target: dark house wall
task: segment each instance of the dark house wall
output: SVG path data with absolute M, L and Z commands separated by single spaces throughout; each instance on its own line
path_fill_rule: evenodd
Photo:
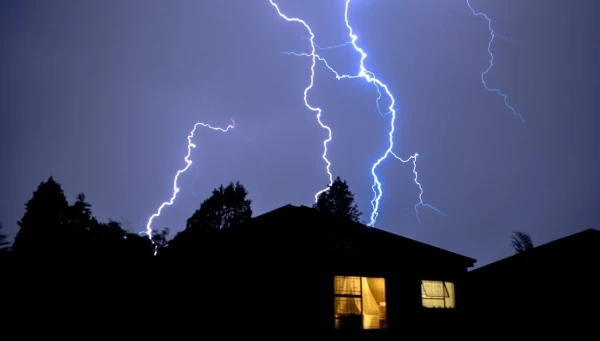
M 229 233 L 227 243 L 230 253 L 245 254 L 243 268 L 259 271 L 285 284 L 269 290 L 279 290 L 277 296 L 304 302 L 302 308 L 288 308 L 295 305 L 285 304 L 287 311 L 279 316 L 288 322 L 278 322 L 277 325 L 299 325 L 305 330 L 314 329 L 322 331 L 332 331 L 334 327 L 334 276 L 384 277 L 386 281 L 386 295 L 388 330 L 385 334 L 395 331 L 404 333 L 408 330 L 420 331 L 422 324 L 453 327 L 461 325 L 461 312 L 464 305 L 461 298 L 463 281 L 469 267 L 473 265 L 474 260 L 376 229 L 357 224 L 330 220 L 320 215 L 310 216 L 315 212 L 309 208 L 285 207 L 258 218 L 251 224 Z M 457 309 L 424 309 L 421 302 L 421 283 L 422 279 L 452 281 L 455 285 L 457 299 Z M 370 329 L 368 335 L 383 334 Z M 291 315 L 297 321 L 292 322 Z M 290 291 L 295 293 L 290 298 Z
M 326 335 L 345 337 L 348 333 L 333 330 L 334 320 L 334 275 L 385 277 L 388 327 L 387 331 L 366 331 L 357 333 L 371 340 L 427 330 L 427 336 L 433 336 L 432 332 L 448 333 L 448 328 L 460 330 L 465 329 L 465 323 L 460 319 L 462 271 L 428 271 L 427 279 L 453 280 L 456 284 L 457 310 L 422 308 L 420 282 L 425 273 L 399 262 L 394 266 L 377 260 L 354 258 L 302 258 L 262 257 L 239 253 L 220 260 L 216 258 L 183 262 L 153 260 L 146 264 L 104 263 L 87 269 L 68 266 L 19 267 L 11 272 L 15 279 L 4 292 L 10 293 L 2 303 L 16 321 L 24 319 L 50 325 L 58 329 L 74 324 L 92 331 L 100 324 L 106 329 L 139 329 L 136 333 L 153 333 L 163 332 L 192 335 L 203 335 L 217 332 L 221 335 L 251 335 L 292 337 L 299 334 Z
M 334 327 L 334 276 L 384 277 L 386 282 L 386 296 L 388 331 L 380 332 L 373 330 L 365 331 L 366 335 L 388 335 L 395 332 L 404 333 L 411 330 L 417 332 L 427 328 L 429 337 L 438 329 L 444 336 L 448 328 L 464 329 L 463 312 L 465 306 L 462 300 L 464 278 L 469 267 L 473 266 L 474 260 L 380 230 L 362 225 L 328 218 L 308 208 L 287 206 L 254 219 L 253 223 L 230 232 L 227 238 L 228 253 L 244 254 L 245 268 L 263 272 L 265 277 L 270 275 L 287 284 L 270 290 L 280 290 L 277 295 L 288 299 L 292 287 L 296 287 L 293 299 L 303 303 L 302 308 L 286 308 L 287 312 L 281 314 L 281 325 L 299 325 L 305 330 L 313 329 L 332 332 Z M 456 309 L 426 309 L 421 306 L 421 280 L 438 280 L 454 282 L 456 292 Z M 334 335 L 345 335 L 340 331 L 335 331 Z M 431 325 L 436 325 L 437 329 L 431 330 Z M 292 322 L 291 315 L 297 321 Z
M 445 336 L 450 331 L 454 332 L 464 330 L 468 324 L 462 319 L 460 294 L 463 277 L 459 275 L 447 277 L 438 276 L 434 279 L 450 280 L 456 283 L 457 299 L 457 309 L 424 309 L 421 303 L 421 278 L 418 273 L 397 271 L 393 269 L 377 269 L 367 264 L 368 269 L 361 270 L 359 260 L 352 266 L 342 267 L 338 270 L 329 262 L 301 264 L 290 262 L 293 266 L 289 269 L 272 272 L 268 269 L 272 264 L 265 264 L 264 271 L 253 271 L 255 278 L 267 281 L 270 285 L 256 283 L 245 286 L 245 292 L 251 294 L 242 299 L 231 296 L 231 311 L 248 311 L 247 329 L 264 328 L 264 332 L 291 331 L 298 333 L 324 333 L 340 336 L 348 335 L 343 331 L 334 331 L 334 276 L 339 275 L 370 277 L 384 277 L 386 282 L 386 293 L 388 330 L 370 330 L 357 333 L 370 337 L 404 335 L 408 332 L 417 333 L 427 330 L 426 336 L 434 336 L 436 331 Z M 242 324 L 238 321 L 230 320 L 239 328 Z M 232 293 L 236 290 L 226 289 Z M 353 330 L 352 335 L 358 334 Z M 278 259 L 286 264 L 285 260 Z
M 334 276 L 384 277 L 386 282 L 386 294 L 388 331 L 369 330 L 361 333 L 369 337 L 402 334 L 409 332 L 420 333 L 426 328 L 428 337 L 437 332 L 444 336 L 451 330 L 464 330 L 466 326 L 462 313 L 464 305 L 461 300 L 463 282 L 466 268 L 455 272 L 446 270 L 427 275 L 427 279 L 452 281 L 456 284 L 457 309 L 426 309 L 421 306 L 421 281 L 424 272 L 409 268 L 403 269 L 401 265 L 391 267 L 387 264 L 370 259 L 307 258 L 299 260 L 278 257 L 271 260 L 265 259 L 246 258 L 237 270 L 232 270 L 228 287 L 223 286 L 219 288 L 228 292 L 231 311 L 246 311 L 249 319 L 239 322 L 232 319 L 231 323 L 239 327 L 246 322 L 249 329 L 262 328 L 275 332 L 281 330 L 294 331 L 298 333 L 317 332 L 342 336 L 348 333 L 334 330 Z M 243 290 L 235 289 L 236 276 L 240 286 Z M 238 274 L 247 274 L 240 278 Z
M 600 231 L 589 230 L 538 247 L 473 271 L 469 275 L 469 295 L 468 306 L 472 320 L 479 325 L 487 326 L 491 330 L 503 329 L 507 326 L 528 332 L 558 331 L 565 329 L 572 331 L 584 330 L 596 324 L 598 315 L 593 313 L 600 302 L 600 296 L 595 293 L 600 272 Z

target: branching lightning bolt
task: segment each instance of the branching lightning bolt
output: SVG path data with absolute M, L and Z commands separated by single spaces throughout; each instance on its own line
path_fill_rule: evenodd
M 395 153 L 391 152 L 390 153 L 393 157 L 399 160 L 404 163 L 408 162 L 412 160 L 413 166 L 414 181 L 420 190 L 419 195 L 419 202 L 414 206 L 417 219 L 420 221 L 419 215 L 419 211 L 418 209 L 420 206 L 427 207 L 435 211 L 444 216 L 448 216 L 443 212 L 431 205 L 423 202 L 423 197 L 424 191 L 422 186 L 418 180 L 417 164 L 416 163 L 419 155 L 420 154 L 416 153 L 405 160 L 400 158 Z
M 275 7 L 279 15 L 287 21 L 294 21 L 303 24 L 310 34 L 310 40 L 312 50 L 310 54 L 305 53 L 283 52 L 284 54 L 311 57 L 312 61 L 311 72 L 311 85 L 306 89 L 304 98 L 307 107 L 314 111 L 318 110 L 319 123 L 320 123 L 321 109 L 312 109 L 306 100 L 306 92 L 313 86 L 314 70 L 317 60 L 321 61 L 329 70 L 335 74 L 336 79 L 355 79 L 360 78 L 374 85 L 379 95 L 376 101 L 378 110 L 381 115 L 390 115 L 389 145 L 385 151 L 371 167 L 371 172 L 373 179 L 373 184 L 372 189 L 375 197 L 371 200 L 372 211 L 368 225 L 374 227 L 378 214 L 380 202 L 383 194 L 382 184 L 377 174 L 377 168 L 390 155 L 405 163 L 413 160 L 413 172 L 415 176 L 414 180 L 420 190 L 419 201 L 415 206 L 417 218 L 419 220 L 419 206 L 428 207 L 445 216 L 447 216 L 438 209 L 430 205 L 423 202 L 423 189 L 418 180 L 418 174 L 416 170 L 417 153 L 405 160 L 398 157 L 393 151 L 394 146 L 395 118 L 396 120 L 395 100 L 387 85 L 381 81 L 370 71 L 365 67 L 364 62 L 367 57 L 366 52 L 356 44 L 358 37 L 354 32 L 349 22 L 348 15 L 350 0 L 346 0 L 345 5 L 344 16 L 345 24 L 348 30 L 350 41 L 340 45 L 326 48 L 319 47 L 314 41 L 315 37 L 311 29 L 303 20 L 296 18 L 289 18 L 282 13 L 274 2 L 270 0 L 271 5 Z M 316 53 L 316 49 L 325 50 L 333 48 L 348 46 L 349 44 L 357 52 L 361 55 L 358 74 L 354 75 L 341 74 L 331 67 L 327 61 Z M 390 101 L 387 113 L 382 113 L 379 106 L 379 101 L 382 96 L 381 89 L 383 89 Z M 328 166 L 327 171 L 331 180 L 331 174 L 329 168 L 331 164 L 327 161 Z M 330 133 L 329 138 L 325 143 L 325 148 L 328 141 L 331 141 L 331 129 L 327 128 Z M 316 194 L 315 201 L 319 194 L 327 190 L 326 189 Z
M 226 132 L 235 127 L 235 121 L 232 120 L 232 124 L 228 125 L 226 128 L 214 127 L 208 124 L 200 122 L 196 123 L 187 138 L 188 143 L 187 146 L 187 153 L 184 159 L 186 166 L 176 172 L 173 182 L 173 191 L 170 199 L 160 205 L 158 209 L 149 219 L 146 226 L 146 231 L 142 232 L 154 243 L 152 236 L 152 228 L 151 226 L 154 219 L 160 216 L 163 209 L 167 206 L 173 205 L 174 202 L 180 189 L 177 184 L 179 176 L 187 171 L 193 163 L 190 159 L 192 149 L 197 146 L 192 141 L 196 131 L 200 127 L 208 128 L 215 131 Z M 156 246 L 154 254 L 155 256 L 157 252 Z
M 466 0 L 467 5 L 471 11 L 475 16 L 483 16 L 488 23 L 488 29 L 490 33 L 490 38 L 487 49 L 490 59 L 488 68 L 482 72 L 481 77 L 481 81 L 484 87 L 487 91 L 496 93 L 503 98 L 504 103 L 506 107 L 524 123 L 525 121 L 521 114 L 518 113 L 508 102 L 508 95 L 504 93 L 500 90 L 496 88 L 489 88 L 485 80 L 485 77 L 489 71 L 493 68 L 494 64 L 494 56 L 491 50 L 492 44 L 496 36 L 502 37 L 504 39 L 510 42 L 514 42 L 509 40 L 505 37 L 495 32 L 492 27 L 492 22 L 490 18 L 484 13 L 475 11 L 471 5 L 470 0 Z
M 380 115 L 384 116 L 391 113 L 389 110 L 386 112 L 382 112 L 380 106 L 380 102 L 382 95 L 378 86 L 375 83 L 375 87 L 378 94 L 378 96 L 376 100 L 376 106 L 378 111 Z M 331 46 L 325 47 L 321 47 L 315 43 L 314 44 L 316 48 L 323 51 L 333 49 L 345 47 L 353 44 L 351 40 L 342 44 Z M 330 70 L 337 74 L 327 63 L 324 59 L 319 56 L 316 58 L 324 62 Z M 307 54 L 299 54 L 287 52 L 282 52 L 285 54 L 290 54 L 299 56 L 303 55 L 308 56 Z M 306 37 L 301 37 L 304 39 L 309 39 Z
M 327 157 L 327 145 L 332 139 L 332 131 L 330 127 L 324 124 L 321 120 L 322 109 L 313 107 L 309 104 L 307 99 L 308 93 L 314 85 L 315 67 L 317 59 L 316 48 L 314 41 L 315 36 L 309 25 L 304 21 L 302 19 L 289 17 L 282 13 L 278 5 L 273 0 L 269 0 L 271 5 L 275 8 L 280 17 L 289 22 L 296 22 L 301 24 L 306 28 L 310 35 L 311 36 L 307 39 L 310 43 L 311 47 L 311 54 L 307 55 L 311 57 L 311 71 L 310 82 L 304 91 L 304 102 L 306 107 L 310 110 L 317 113 L 316 117 L 320 127 L 328 131 L 328 137 L 323 142 L 324 150 L 322 157 L 326 164 L 326 169 L 329 179 L 329 185 L 333 184 L 333 176 L 330 170 L 331 164 Z M 320 194 L 328 190 L 328 187 L 315 194 L 315 202 L 316 202 Z

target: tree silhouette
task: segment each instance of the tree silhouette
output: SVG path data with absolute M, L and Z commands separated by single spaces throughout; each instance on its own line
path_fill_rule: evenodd
M 176 234 L 174 238 L 169 242 L 163 253 L 166 256 L 189 257 L 217 252 L 220 244 L 223 231 L 242 224 L 250 220 L 252 215 L 251 200 L 247 199 L 248 192 L 238 181 L 235 184 L 231 183 L 226 187 L 222 186 L 213 190 L 212 194 L 208 199 L 204 200 L 200 206 L 187 221 L 186 229 Z
M 139 234 L 126 232 L 123 239 L 122 250 L 123 250 L 122 257 L 131 259 L 135 260 L 144 259 L 148 259 L 154 256 L 154 246 L 147 236 L 140 236 Z
M 169 228 L 164 228 L 161 230 L 153 230 L 152 233 L 152 242 L 153 240 L 155 246 L 159 249 L 161 249 L 167 246 L 168 242 L 167 243 L 167 238 L 170 232 Z
M 10 244 L 6 235 L 2 233 L 3 226 L 1 222 L 0 223 L 0 253 L 6 252 L 9 248 Z
M 90 236 L 92 241 L 93 255 L 100 258 L 107 257 L 105 258 L 120 256 L 124 253 L 124 249 L 126 236 L 126 232 L 121 227 L 120 223 L 116 221 L 110 220 L 105 223 L 100 223 L 90 228 Z
M 18 222 L 20 229 L 17 235 L 12 249 L 15 256 L 43 260 L 55 257 L 68 257 L 74 261 L 78 260 L 82 257 L 92 257 L 98 260 L 108 259 L 152 257 L 154 248 L 149 238 L 125 231 L 119 222 L 109 220 L 107 223 L 99 223 L 92 213 L 91 204 L 87 202 L 84 194 L 80 193 L 73 204 L 69 205 L 60 184 L 51 177 L 46 182 L 42 182 L 26 205 L 26 211 L 22 219 Z M 166 243 L 166 237 L 169 231 L 163 231 L 157 237 L 162 245 Z
M 252 215 L 251 204 L 251 200 L 246 199 L 248 193 L 244 187 L 238 181 L 235 184 L 231 183 L 225 188 L 222 184 L 218 189 L 214 189 L 211 196 L 202 203 L 200 207 L 187 221 L 186 229 L 195 229 L 204 228 L 221 230 L 226 229 L 242 224 L 250 219 Z
M 312 207 L 318 210 L 335 216 L 346 218 L 356 222 L 360 221 L 359 219 L 362 213 L 358 209 L 353 194 L 349 189 L 347 182 L 338 176 L 329 187 L 328 190 L 320 194 L 317 201 Z
M 516 253 L 521 253 L 534 248 L 534 246 L 531 238 L 529 234 L 523 232 L 517 231 L 513 231 L 513 235 L 511 237 L 511 244 Z
M 69 206 L 68 214 L 66 217 L 67 221 L 71 224 L 79 227 L 83 230 L 89 230 L 91 226 L 97 222 L 95 218 L 93 217 L 91 209 L 91 204 L 85 201 L 85 194 L 81 193 L 77 195 L 76 201 L 73 204 Z
M 59 250 L 63 250 L 69 238 L 65 224 L 65 219 L 69 206 L 61 187 L 51 176 L 46 182 L 42 182 L 34 193 L 32 198 L 26 204 L 26 212 L 18 224 L 20 228 L 15 238 L 13 249 L 14 254 L 20 256 L 45 257 L 54 254 Z
M 98 226 L 99 223 L 93 215 L 91 209 L 92 205 L 86 201 L 84 193 L 79 193 L 76 198 L 76 200 L 73 204 L 69 206 L 64 217 L 64 222 L 70 236 L 71 247 L 72 251 L 77 253 L 78 255 L 89 254 L 93 249 L 90 248 L 92 241 L 91 231 Z
M 154 248 L 150 239 L 146 236 L 141 236 L 135 233 L 128 232 L 123 229 L 120 222 L 112 220 L 107 221 L 109 222 L 95 224 L 90 227 L 90 235 L 93 255 L 98 259 L 135 259 L 152 256 L 154 252 Z

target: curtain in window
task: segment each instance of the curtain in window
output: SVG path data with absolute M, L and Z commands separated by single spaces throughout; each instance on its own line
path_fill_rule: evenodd
M 366 278 L 362 277 L 362 294 L 363 316 L 363 328 L 368 329 L 379 329 L 381 320 L 385 319 L 385 283 L 383 278 Z
M 335 295 L 355 295 L 359 296 L 361 294 L 360 289 L 360 277 L 353 277 L 335 276 Z M 361 314 L 361 306 L 360 297 L 335 297 L 335 309 L 336 315 Z

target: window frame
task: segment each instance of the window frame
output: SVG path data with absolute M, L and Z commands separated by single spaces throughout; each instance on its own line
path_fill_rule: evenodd
M 334 275 L 333 278 L 334 285 L 333 292 L 333 299 L 334 309 L 333 316 L 334 328 L 337 330 L 344 330 L 338 327 L 338 322 L 341 318 L 342 315 L 338 316 L 337 312 L 335 311 L 336 307 L 336 303 L 338 298 L 342 298 L 359 299 L 360 305 L 360 315 L 359 313 L 361 319 L 360 330 L 384 330 L 388 329 L 387 320 L 388 322 L 387 303 L 387 281 L 385 277 L 362 276 L 348 275 Z M 371 329 L 364 329 L 363 291 L 363 279 L 383 279 L 384 291 L 385 320 L 384 318 L 385 323 L 383 328 Z M 354 293 L 346 293 L 338 294 L 336 291 L 336 278 L 358 278 L 359 285 L 358 294 Z
M 421 285 L 421 304 L 422 308 L 427 309 L 450 309 L 448 310 L 456 309 L 456 283 L 452 281 L 446 280 L 442 280 L 424 279 L 420 281 Z M 437 296 L 432 296 L 422 297 L 427 295 L 424 286 L 424 282 L 429 282 L 442 283 L 444 292 L 444 296 L 441 297 Z M 429 307 L 425 306 L 423 301 L 424 299 L 433 300 L 438 300 L 443 302 L 443 307 Z M 449 298 L 452 297 L 453 302 L 453 306 L 447 307 L 447 298 Z M 447 283 L 452 283 L 452 293 L 448 288 Z

